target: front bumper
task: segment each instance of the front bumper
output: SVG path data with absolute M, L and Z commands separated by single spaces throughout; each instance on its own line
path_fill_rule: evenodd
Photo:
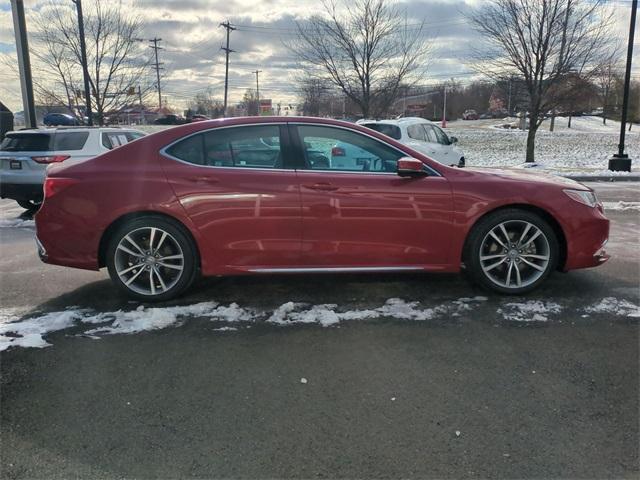
M 567 261 L 564 270 L 568 270 L 594 267 L 602 264 L 609 260 L 610 256 L 606 251 L 605 247 L 608 241 L 609 235 L 610 222 L 605 216 L 601 207 L 598 207 L 587 210 L 588 214 L 582 218 L 574 217 L 573 219 L 576 223 L 576 229 L 567 237 Z

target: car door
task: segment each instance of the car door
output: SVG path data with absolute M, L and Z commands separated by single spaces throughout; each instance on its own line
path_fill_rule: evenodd
M 405 153 L 370 136 L 342 127 L 292 123 L 292 136 L 298 148 L 297 156 L 300 160 L 298 175 L 302 205 L 302 263 L 308 268 L 356 269 L 361 268 L 388 269 L 439 268 L 448 262 L 452 200 L 451 190 L 447 179 L 431 169 L 431 175 L 418 177 L 400 177 L 396 172 L 396 163 Z M 314 163 L 310 161 L 311 152 L 321 152 L 329 158 L 332 146 L 338 143 L 364 150 L 375 159 L 349 170 L 332 168 L 328 162 L 320 163 L 322 168 L 314 168 Z
M 433 133 L 433 137 L 436 143 L 440 158 L 440 162 L 446 165 L 458 165 L 459 160 L 448 137 L 440 127 L 430 124 L 425 124 L 425 129 L 430 129 Z
M 186 212 L 204 239 L 208 253 L 218 267 L 234 270 L 248 270 L 293 266 L 299 261 L 301 240 L 301 220 L 299 190 L 295 170 L 286 168 L 283 130 L 286 136 L 286 127 L 274 123 L 213 129 L 192 135 L 173 143 L 161 151 L 161 162 L 169 181 Z

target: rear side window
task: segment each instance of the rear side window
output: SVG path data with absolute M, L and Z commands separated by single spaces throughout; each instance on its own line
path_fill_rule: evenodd
M 47 151 L 52 149 L 52 135 L 43 133 L 39 134 L 15 133 L 7 135 L 0 145 L 0 150 L 5 151 Z
M 53 150 L 69 151 L 70 150 L 82 150 L 89 136 L 89 132 L 55 132 Z
M 395 125 L 380 123 L 371 123 L 367 124 L 363 124 L 362 126 L 366 127 L 388 136 L 394 139 L 399 140 L 401 139 L 401 131 L 399 127 Z
M 209 131 L 186 138 L 167 149 L 168 154 L 179 159 L 196 165 L 251 168 L 282 168 L 282 159 L 280 147 L 279 127 L 275 125 L 259 125 L 253 126 L 230 128 Z

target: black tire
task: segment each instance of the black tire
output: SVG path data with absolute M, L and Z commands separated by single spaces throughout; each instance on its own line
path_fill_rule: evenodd
M 558 240 L 554 230 L 544 218 L 537 214 L 529 211 L 515 208 L 509 208 L 492 213 L 481 219 L 473 228 L 467 240 L 464 260 L 471 280 L 485 288 L 501 294 L 518 295 L 534 290 L 556 269 L 559 256 Z M 508 226 L 515 226 L 528 223 L 540 230 L 541 234 L 536 242 L 547 242 L 542 244 L 545 249 L 544 256 L 549 256 L 546 265 L 537 265 L 545 270 L 532 269 L 520 261 L 520 257 L 510 258 L 513 246 L 517 251 L 516 244 L 506 245 L 509 249 L 508 254 L 503 250 L 496 255 L 506 257 L 508 262 L 512 262 L 515 268 L 523 267 L 527 271 L 532 271 L 531 283 L 519 287 L 515 285 L 511 286 L 500 285 L 483 268 L 480 257 L 487 247 L 487 240 L 497 245 L 489 236 L 493 229 L 506 222 Z M 497 268 L 505 269 L 510 268 L 510 263 L 504 263 Z M 519 270 L 517 275 L 519 280 L 522 272 Z M 512 280 L 507 276 L 507 282 Z
M 32 211 L 37 211 L 40 207 L 42 203 L 42 201 L 30 200 L 22 199 L 20 200 L 16 200 L 20 207 L 24 208 L 25 210 Z
M 110 236 L 107 247 L 105 260 L 112 282 L 123 292 L 131 298 L 146 302 L 156 302 L 165 301 L 175 298 L 189 288 L 197 277 L 199 270 L 199 258 L 196 245 L 184 227 L 176 221 L 162 217 L 150 216 L 145 216 L 133 219 L 123 224 Z M 158 229 L 168 234 L 168 238 L 178 244 L 183 257 L 182 271 L 173 285 L 158 293 L 152 294 L 135 291 L 124 283 L 116 268 L 116 263 L 122 257 L 116 258 L 116 252 L 120 243 L 126 236 L 152 228 Z

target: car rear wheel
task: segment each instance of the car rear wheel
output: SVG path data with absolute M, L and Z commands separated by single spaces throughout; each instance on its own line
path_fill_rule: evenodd
M 24 208 L 25 210 L 34 211 L 38 210 L 40 207 L 42 203 L 42 201 L 30 200 L 16 200 L 20 207 Z
M 532 290 L 541 284 L 556 267 L 558 259 L 558 242 L 553 228 L 541 216 L 528 211 L 516 209 L 508 209 L 491 214 L 483 219 L 474 227 L 467 244 L 466 263 L 472 277 L 478 284 L 497 292 L 507 294 L 521 294 Z
M 107 250 L 106 261 L 110 276 L 115 285 L 131 297 L 143 301 L 164 301 L 175 297 L 188 288 L 194 281 L 197 271 L 197 258 L 196 249 L 191 239 L 180 226 L 169 220 L 157 217 L 142 217 L 130 221 L 120 227 L 110 239 Z

